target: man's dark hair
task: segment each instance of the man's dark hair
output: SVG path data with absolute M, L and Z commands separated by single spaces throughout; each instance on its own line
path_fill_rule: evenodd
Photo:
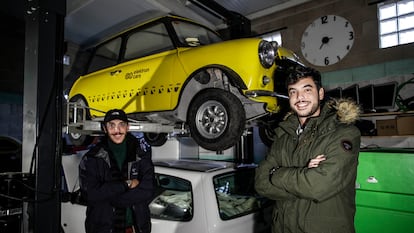
M 300 80 L 307 77 L 311 77 L 314 81 L 316 85 L 318 90 L 322 87 L 321 78 L 320 72 L 310 67 L 298 66 L 291 70 L 291 71 L 286 81 L 286 88 L 290 85 L 297 83 Z

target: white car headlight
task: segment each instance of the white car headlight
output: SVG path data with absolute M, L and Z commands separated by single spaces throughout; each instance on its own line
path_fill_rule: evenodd
M 270 68 L 273 64 L 275 59 L 276 53 L 276 48 L 272 46 L 273 45 L 269 42 L 264 40 L 260 42 L 259 47 L 259 58 L 261 63 L 263 67 L 268 68 Z

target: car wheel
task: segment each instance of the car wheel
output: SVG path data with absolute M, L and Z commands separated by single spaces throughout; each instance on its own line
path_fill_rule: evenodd
M 89 135 L 85 135 L 80 133 L 72 132 L 73 133 L 69 133 L 69 138 L 71 143 L 75 146 L 84 146 L 88 145 L 93 141 L 93 137 Z M 88 106 L 86 104 L 86 102 L 83 98 L 79 96 L 76 96 L 69 101 L 71 102 L 75 102 L 80 105 L 84 106 Z M 90 120 L 91 119 L 89 110 L 88 109 L 84 109 L 86 110 L 86 120 Z M 81 116 L 82 112 L 80 111 L 79 110 L 76 117 L 79 118 L 83 117 Z
M 233 146 L 239 141 L 245 126 L 245 111 L 239 99 L 234 95 L 228 92 L 218 89 L 210 89 L 196 96 L 189 107 L 187 122 L 189 126 L 191 136 L 200 146 L 206 149 L 216 151 L 224 150 Z
M 168 134 L 166 133 L 144 133 L 144 137 L 146 141 L 147 142 L 152 146 L 161 146 L 165 144 L 168 139 Z
M 258 129 L 259 136 L 261 140 L 267 147 L 271 147 L 272 143 L 273 143 L 275 134 L 274 129 L 269 126 L 265 125 L 261 126 L 259 126 Z

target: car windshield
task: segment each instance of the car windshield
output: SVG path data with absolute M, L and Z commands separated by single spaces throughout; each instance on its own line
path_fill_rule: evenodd
M 224 174 L 214 177 L 213 181 L 221 219 L 228 220 L 254 212 L 270 204 L 270 200 L 259 196 L 254 189 L 254 169 L 243 169 L 233 172 Z
M 190 181 L 180 178 L 172 176 L 160 174 L 156 174 L 157 187 L 156 192 L 156 197 L 149 205 L 152 218 L 179 221 L 190 221 L 193 216 L 193 201 L 191 189 L 191 185 Z
M 177 20 L 172 22 L 172 24 L 176 32 L 181 44 L 191 47 L 194 47 L 202 45 L 206 45 L 216 43 L 223 40 L 214 32 L 206 28 L 199 25 Z

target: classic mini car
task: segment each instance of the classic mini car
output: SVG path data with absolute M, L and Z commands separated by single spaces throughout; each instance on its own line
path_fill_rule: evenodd
M 150 204 L 152 227 L 152 233 L 192 233 L 196 231 L 200 233 L 251 233 L 270 232 L 271 216 L 271 203 L 268 199 L 258 196 L 254 189 L 254 166 L 237 166 L 233 163 L 212 161 L 194 160 L 154 160 L 157 185 L 156 196 Z M 61 215 L 62 231 L 66 233 L 84 233 L 85 206 L 76 203 L 73 198 L 72 202 L 62 202 Z
M 284 78 L 275 76 L 276 70 L 283 68 L 281 64 L 300 64 L 295 54 L 289 50 L 259 38 L 247 38 L 223 41 L 217 33 L 191 20 L 176 16 L 165 16 L 147 22 L 118 34 L 94 47 L 87 73 L 76 80 L 69 93 L 69 101 L 78 103 L 87 107 L 86 118 L 91 120 L 102 118 L 107 111 L 113 108 L 123 109 L 132 120 L 142 121 L 177 126 L 177 128 L 185 128 L 200 146 L 210 150 L 225 150 L 239 141 L 244 129 L 262 116 L 278 112 L 280 108 L 275 87 Z

